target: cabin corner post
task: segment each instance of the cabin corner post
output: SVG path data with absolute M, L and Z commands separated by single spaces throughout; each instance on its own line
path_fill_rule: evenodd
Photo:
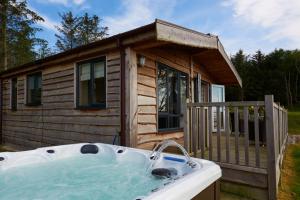
M 268 159 L 267 163 L 268 179 L 268 196 L 270 200 L 277 199 L 277 183 L 276 179 L 277 175 L 276 162 L 276 149 L 275 132 L 274 125 L 275 127 L 274 120 L 274 99 L 273 95 L 266 95 L 265 98 L 265 113 L 266 127 L 267 151 Z
M 137 83 L 137 63 L 136 52 L 129 47 L 128 46 L 125 50 L 125 94 L 126 94 L 125 98 L 126 128 L 125 133 L 126 137 L 126 146 L 132 147 L 136 147 L 137 145 L 137 140 L 138 118 L 138 104 Z

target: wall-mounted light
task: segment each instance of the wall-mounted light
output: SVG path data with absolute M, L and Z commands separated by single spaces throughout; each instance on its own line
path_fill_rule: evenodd
M 145 63 L 146 58 L 144 56 L 140 55 L 138 57 L 138 66 L 142 67 L 146 64 Z

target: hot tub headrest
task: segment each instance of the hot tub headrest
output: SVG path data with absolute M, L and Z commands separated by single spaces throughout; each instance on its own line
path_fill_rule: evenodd
M 93 144 L 85 144 L 87 145 L 83 145 L 81 148 L 81 153 L 84 154 L 97 154 L 99 150 L 97 146 Z
M 178 174 L 176 169 L 174 168 L 155 168 L 157 169 L 153 169 L 151 173 L 154 176 L 158 178 L 171 178 L 177 176 L 177 174 Z

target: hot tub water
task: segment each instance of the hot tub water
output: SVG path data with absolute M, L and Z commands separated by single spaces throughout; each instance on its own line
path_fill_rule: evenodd
M 19 200 L 29 200 L 38 199 L 51 200 L 55 199 L 60 200 L 80 200 L 84 199 L 119 200 L 132 200 L 139 196 L 147 195 L 150 191 L 159 187 L 168 181 L 168 179 L 159 179 L 155 178 L 145 171 L 145 160 L 141 160 L 123 159 L 119 160 L 113 159 L 102 159 L 100 155 L 83 155 L 70 158 L 52 161 L 36 165 L 28 165 L 21 167 L 16 167 L 0 172 L 0 199 Z
M 80 200 L 84 199 L 107 200 L 135 200 L 139 199 L 144 200 L 189 200 L 211 185 L 221 177 L 221 171 L 219 166 L 210 161 L 193 158 L 190 158 L 186 151 L 180 146 L 180 148 L 185 156 L 162 153 L 165 148 L 170 145 L 179 146 L 174 142 L 166 142 L 161 144 L 161 147 L 152 152 L 143 150 L 98 143 L 94 144 L 77 144 L 57 146 L 41 148 L 35 150 L 20 152 L 6 152 L 0 153 L 0 199 L 11 200 Z

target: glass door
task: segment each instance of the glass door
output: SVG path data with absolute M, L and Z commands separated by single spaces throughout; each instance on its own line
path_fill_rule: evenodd
M 211 101 L 214 102 L 225 102 L 225 89 L 224 85 L 220 85 L 212 84 L 211 87 Z M 212 114 L 213 132 L 216 132 L 217 130 L 217 112 L 216 107 L 213 107 L 212 110 Z M 221 131 L 225 130 L 224 129 L 225 116 L 224 107 L 222 107 L 220 108 L 221 116 Z

